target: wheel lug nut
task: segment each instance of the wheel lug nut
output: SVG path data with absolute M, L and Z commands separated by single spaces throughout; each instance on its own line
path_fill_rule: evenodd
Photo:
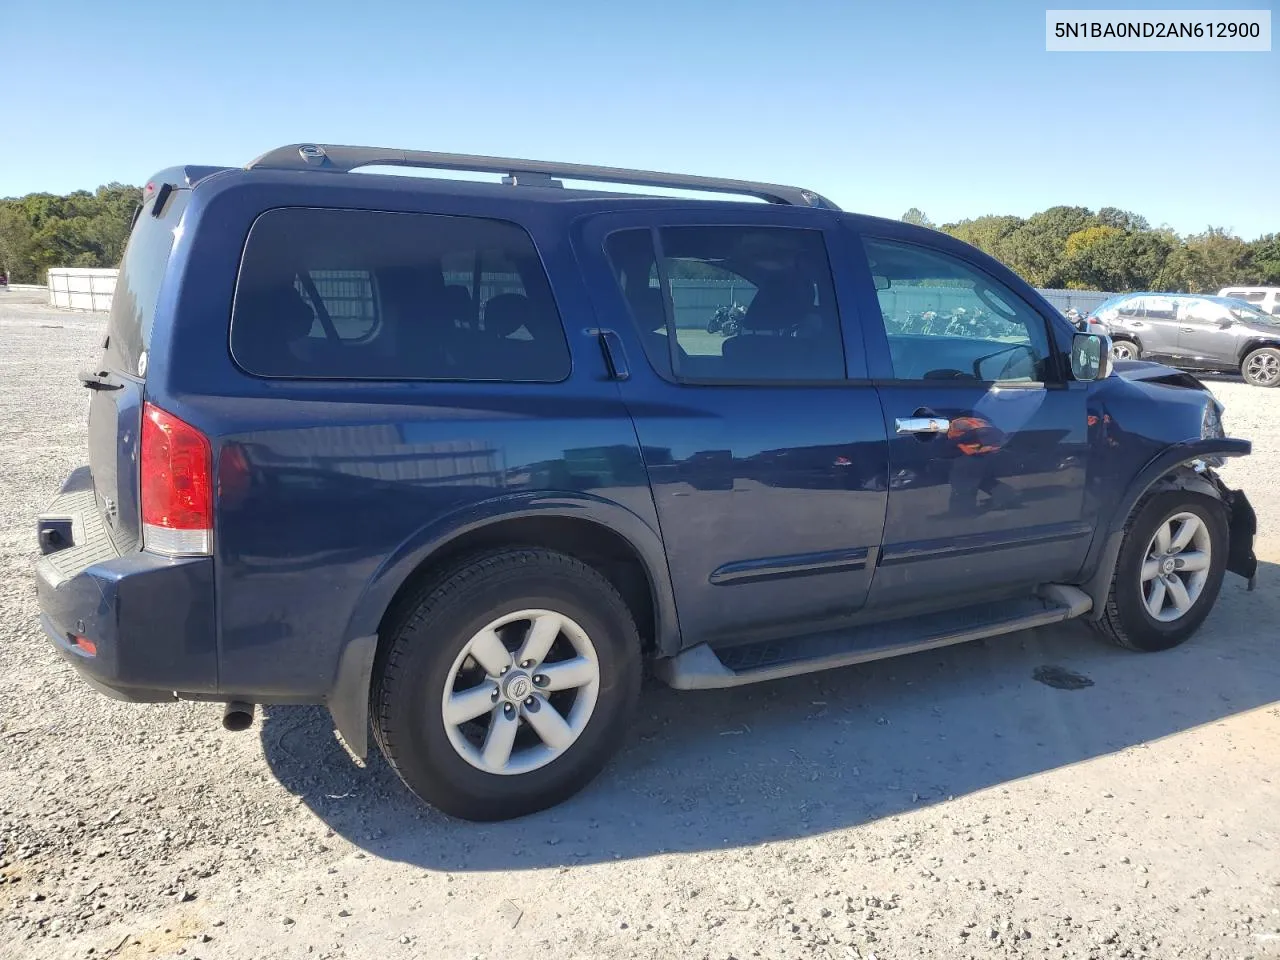
M 533 677 L 533 683 L 537 686 L 546 686 L 549 682 L 547 676 L 539 674 Z
M 523 660 L 519 665 L 522 669 L 526 669 L 530 668 L 533 664 L 533 660 Z
M 504 675 L 508 673 L 510 669 L 510 666 L 504 666 L 501 671 L 501 675 Z
M 532 707 L 536 701 L 535 701 L 534 697 L 530 696 L 525 701 L 526 706 Z
M 504 705 L 504 714 L 507 718 L 511 718 L 515 711 L 514 705 L 508 703 Z

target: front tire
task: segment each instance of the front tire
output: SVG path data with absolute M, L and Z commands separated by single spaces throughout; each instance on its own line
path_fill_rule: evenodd
M 1126 339 L 1121 338 L 1113 340 L 1112 349 L 1112 355 L 1115 360 L 1134 360 L 1139 359 L 1140 355 L 1139 349 L 1136 343 Z
M 390 765 L 417 796 L 446 813 L 469 820 L 488 821 L 514 818 L 553 806 L 579 791 L 599 772 L 623 738 L 638 697 L 641 676 L 640 643 L 630 611 L 614 587 L 598 571 L 570 556 L 543 549 L 524 547 L 473 557 L 427 588 L 386 631 L 371 708 L 375 735 Z
M 1184 642 L 1196 631 L 1211 610 L 1224 577 L 1229 535 L 1225 507 L 1215 497 L 1179 490 L 1153 494 L 1138 508 L 1127 526 L 1103 616 L 1093 626 L 1118 645 L 1142 652 L 1167 650 Z
M 1241 364 L 1241 374 L 1245 381 L 1251 385 L 1263 387 L 1280 387 L 1280 350 L 1272 347 L 1263 347 L 1250 352 Z

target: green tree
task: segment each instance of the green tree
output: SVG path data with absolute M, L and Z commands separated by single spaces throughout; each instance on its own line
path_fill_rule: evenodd
M 989 215 L 943 225 L 941 230 L 980 249 L 984 252 L 1003 261 L 1006 260 L 1004 249 L 1007 239 L 1026 223 L 1021 217 L 1003 215 Z
M 13 282 L 43 282 L 45 271 L 53 266 L 113 267 L 120 262 L 140 193 L 137 187 L 112 183 L 98 188 L 96 192 L 76 191 L 65 196 L 42 193 L 0 200 L 0 269 L 6 270 Z
M 935 228 L 934 222 L 922 211 L 918 208 L 913 206 L 906 211 L 901 217 L 901 221 L 908 223 L 930 228 Z
M 1091 211 L 1083 207 L 1057 206 L 1035 214 L 1009 236 L 1003 245 L 1003 261 L 1035 286 L 1053 288 L 1064 286 L 1068 278 L 1065 247 L 1067 240 L 1071 235 L 1098 223 Z
M 1272 233 L 1260 237 L 1248 245 L 1253 281 L 1261 285 L 1280 285 L 1280 233 Z
M 1252 282 L 1250 247 L 1240 238 L 1229 233 L 1223 228 L 1209 227 L 1204 232 L 1187 237 L 1171 254 L 1160 276 L 1161 286 L 1165 289 L 1176 291 L 1212 293 L 1226 285 Z

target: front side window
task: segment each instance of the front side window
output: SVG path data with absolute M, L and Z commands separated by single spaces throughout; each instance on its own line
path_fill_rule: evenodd
M 1221 314 L 1226 313 L 1209 301 L 1197 298 L 1186 298 L 1179 301 L 1177 305 L 1179 320 L 1212 322 Z
M 1017 382 L 1038 382 L 1049 378 L 1051 356 L 1044 317 L 1001 283 L 958 258 L 918 245 L 869 238 L 864 240 L 897 379 Z
M 570 360 L 564 332 L 544 269 L 528 234 L 513 223 L 468 217 L 283 207 L 260 215 L 249 233 L 236 290 L 231 327 L 231 353 L 242 368 L 259 376 L 316 379 L 466 380 L 556 382 L 569 375 Z
M 640 333 L 649 359 L 659 373 L 673 379 L 710 382 L 831 381 L 845 378 L 843 345 L 825 241 L 815 230 L 748 226 L 690 226 L 618 231 L 607 238 L 606 249 L 617 281 Z

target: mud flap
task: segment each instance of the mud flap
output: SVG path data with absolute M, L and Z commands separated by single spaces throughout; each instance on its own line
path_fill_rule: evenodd
M 1257 561 L 1254 551 L 1254 540 L 1257 528 L 1256 513 L 1243 491 L 1223 489 L 1224 500 L 1229 510 L 1229 544 L 1226 570 L 1246 578 L 1250 592 L 1256 587 Z

